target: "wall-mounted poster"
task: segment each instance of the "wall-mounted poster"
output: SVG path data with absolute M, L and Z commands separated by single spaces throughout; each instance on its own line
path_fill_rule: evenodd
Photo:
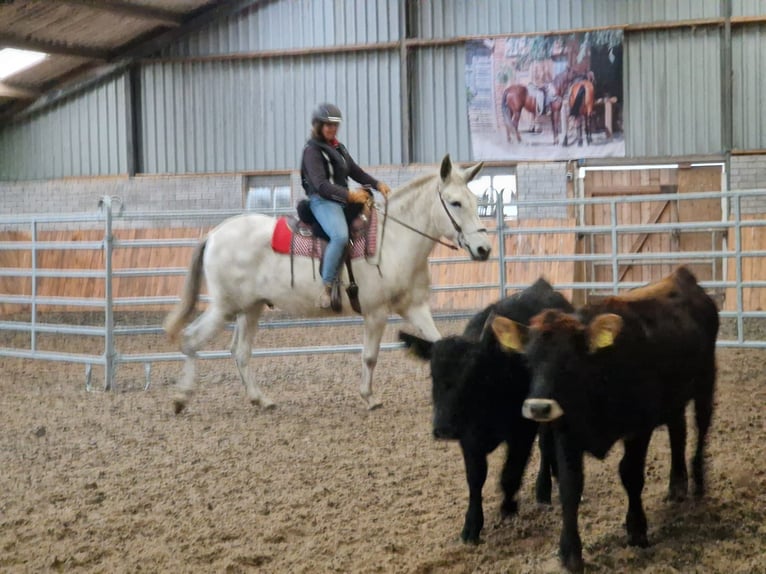
M 623 133 L 623 30 L 599 30 L 558 35 L 521 36 L 468 41 L 466 47 L 466 79 L 469 120 L 474 160 L 561 160 L 602 157 L 617 157 L 626 155 Z

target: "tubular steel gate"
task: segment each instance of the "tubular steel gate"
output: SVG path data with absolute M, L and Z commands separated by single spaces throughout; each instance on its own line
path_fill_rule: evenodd
M 475 263 L 460 255 L 431 259 L 432 276 L 444 265 L 495 265 L 499 273 L 497 283 L 435 282 L 432 288 L 435 296 L 441 293 L 491 292 L 493 301 L 529 285 L 510 281 L 517 269 L 532 265 L 547 266 L 545 274 L 557 289 L 568 290 L 580 300 L 644 285 L 646 281 L 620 281 L 620 269 L 689 264 L 718 270 L 700 282 L 717 297 L 723 326 L 718 343 L 720 347 L 766 348 L 766 337 L 747 327 L 766 318 L 760 302 L 766 298 L 766 242 L 766 190 L 628 196 L 517 202 L 518 213 L 555 206 L 573 215 L 563 226 L 552 225 L 524 227 L 505 220 L 501 193 L 491 202 L 496 223 L 494 253 L 489 262 Z M 99 201 L 99 212 L 73 215 L 31 215 L 0 218 L 0 309 L 4 310 L 0 326 L 0 356 L 85 364 L 86 389 L 91 390 L 92 366 L 104 367 L 104 390 L 115 389 L 115 370 L 119 364 L 143 364 L 148 389 L 153 363 L 183 360 L 181 352 L 120 353 L 120 338 L 162 334 L 160 324 L 115 326 L 115 313 L 126 308 L 169 306 L 178 301 L 177 295 L 114 297 L 114 281 L 118 278 L 175 278 L 187 274 L 185 266 L 114 268 L 115 253 L 138 248 L 193 248 L 199 239 L 115 239 L 114 229 L 162 228 L 168 225 L 212 225 L 241 212 L 195 211 L 157 213 L 126 213 L 119 198 L 105 197 Z M 618 207 L 641 202 L 712 201 L 721 202 L 721 221 L 676 221 L 647 224 L 619 223 Z M 683 234 L 709 234 L 720 239 L 705 250 L 683 251 L 673 250 L 641 252 L 624 249 L 625 238 Z M 531 254 L 510 253 L 509 244 L 522 239 L 530 244 L 555 234 L 578 239 L 600 237 L 602 252 L 541 253 Z M 38 346 L 38 338 L 45 335 L 88 336 L 104 340 L 92 353 L 45 351 Z M 41 294 L 41 281 L 53 278 L 104 282 L 98 293 L 76 297 Z M 101 321 L 99 325 L 41 322 L 40 307 L 95 309 Z M 101 265 L 58 268 L 40 266 L 41 252 L 63 252 L 72 257 L 81 252 L 97 253 Z M 253 350 L 253 356 L 274 356 L 360 352 L 361 344 Z M 261 328 L 279 328 L 360 324 L 360 316 L 311 320 L 291 319 L 261 320 Z M 100 230 L 100 239 L 89 241 L 48 241 L 41 239 L 41 229 Z M 471 309 L 433 309 L 436 321 L 465 319 L 485 305 L 481 304 Z M 587 225 L 583 210 L 594 208 L 610 213 L 610 225 Z M 218 359 L 231 357 L 229 350 L 199 352 L 201 358 Z M 596 275 L 574 271 L 563 275 L 552 270 L 586 268 L 601 269 Z M 7 345 L 12 333 L 23 333 L 26 346 Z M 399 343 L 383 343 L 381 350 L 401 348 Z M 7 286 L 23 284 L 22 294 Z M 611 280 L 600 280 L 606 269 Z M 23 309 L 15 315 L 10 309 Z

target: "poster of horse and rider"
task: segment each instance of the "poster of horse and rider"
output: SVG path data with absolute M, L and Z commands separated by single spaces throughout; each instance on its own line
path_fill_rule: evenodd
M 466 49 L 466 78 L 470 132 L 474 160 L 562 160 L 603 157 L 621 157 L 625 155 L 623 131 L 623 30 L 597 30 L 559 35 L 518 36 L 467 41 Z

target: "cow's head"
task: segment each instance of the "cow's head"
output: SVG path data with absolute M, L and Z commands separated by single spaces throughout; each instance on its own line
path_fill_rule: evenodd
M 468 365 L 472 344 L 458 336 L 451 336 L 432 342 L 401 331 L 398 336 L 410 350 L 411 354 L 430 363 L 431 368 L 433 411 L 433 435 L 435 439 L 450 440 L 458 440 L 462 433 L 462 424 L 464 403 L 463 398 L 467 373 L 470 369 Z
M 459 440 L 471 425 L 483 423 L 482 417 L 496 403 L 499 392 L 503 385 L 511 384 L 524 372 L 525 385 L 529 383 L 524 364 L 520 357 L 509 355 L 502 350 L 495 338 L 488 319 L 486 329 L 476 339 L 463 336 L 450 336 L 431 342 L 400 331 L 399 337 L 416 357 L 429 361 L 431 369 L 433 409 L 433 438 L 447 440 Z M 526 391 L 526 387 L 519 394 L 520 398 Z
M 524 402 L 522 413 L 524 417 L 540 422 L 549 422 L 559 418 L 570 408 L 576 408 L 585 398 L 586 392 L 581 383 L 588 378 L 590 357 L 611 347 L 622 328 L 622 319 L 616 314 L 602 314 L 597 316 L 586 325 L 573 315 L 556 310 L 546 310 L 533 318 L 529 327 L 517 323 L 503 317 L 494 317 L 492 327 L 498 342 L 510 353 L 525 353 L 532 378 L 529 396 Z

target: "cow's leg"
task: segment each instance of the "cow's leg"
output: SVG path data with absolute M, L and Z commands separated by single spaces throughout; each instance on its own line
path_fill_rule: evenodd
M 619 466 L 619 471 L 621 479 L 628 496 L 628 509 L 625 523 L 628 535 L 628 545 L 637 546 L 644 548 L 648 546 L 646 517 L 642 505 L 642 492 L 644 485 L 644 475 L 646 454 L 651 437 L 651 431 L 624 440 L 624 455 Z
M 386 321 L 386 316 L 384 311 L 381 310 L 364 316 L 364 338 L 362 358 L 362 379 L 360 387 L 360 392 L 362 399 L 366 402 L 368 409 L 372 410 L 378 408 L 382 405 L 381 400 L 374 396 L 372 384 L 373 376 L 377 361 L 382 336 L 385 329 Z
M 565 568 L 571 572 L 582 572 L 584 568 L 582 556 L 582 544 L 578 529 L 578 516 L 579 506 L 583 489 L 583 452 L 578 446 L 574 445 L 566 434 L 554 432 L 553 442 L 555 446 L 558 472 L 560 498 L 562 507 L 563 523 L 559 546 L 559 556 Z
M 232 342 L 231 351 L 236 363 L 241 382 L 245 386 L 248 397 L 252 405 L 259 405 L 265 408 L 272 408 L 274 405 L 273 401 L 264 395 L 249 368 L 253 340 L 258 329 L 258 321 L 264 308 L 264 304 L 257 304 L 246 312 L 238 314 L 236 330 Z
M 509 438 L 506 460 L 501 475 L 501 481 L 504 497 L 501 507 L 501 515 L 503 519 L 517 513 L 518 504 L 515 498 L 521 484 L 524 472 L 528 462 L 537 432 L 537 424 L 524 418 Z
M 195 390 L 195 362 L 197 350 L 209 340 L 224 324 L 224 314 L 214 303 L 183 331 L 182 351 L 186 356 L 183 375 L 178 392 L 174 400 L 174 409 L 176 414 L 182 412 Z
M 540 456 L 540 465 L 537 476 L 535 488 L 536 500 L 538 504 L 551 505 L 551 501 L 552 481 L 551 476 L 557 476 L 555 447 L 553 441 L 553 431 L 547 424 L 539 425 L 538 437 Z
M 484 520 L 482 504 L 482 491 L 487 475 L 487 468 L 486 452 L 461 443 L 464 460 L 469 491 L 469 505 L 465 517 L 464 526 L 461 533 L 461 539 L 465 542 L 478 543 Z
M 712 420 L 715 377 L 715 364 L 713 363 L 707 374 L 701 378 L 701 383 L 694 404 L 697 433 L 697 443 L 695 453 L 692 460 L 692 473 L 694 484 L 694 495 L 699 498 L 705 494 L 704 465 L 704 454 L 706 445 L 707 435 Z
M 669 487 L 667 500 L 676 502 L 683 501 L 686 497 L 688 489 L 688 477 L 685 458 L 686 434 L 686 424 L 684 411 L 683 409 L 667 423 L 670 442 L 671 454 L 671 465 Z

